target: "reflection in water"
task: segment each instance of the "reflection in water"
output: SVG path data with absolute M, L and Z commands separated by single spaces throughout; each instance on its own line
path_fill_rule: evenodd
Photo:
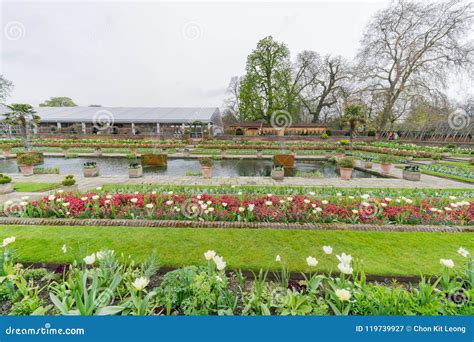
M 64 175 L 69 174 L 77 175 L 82 174 L 82 166 L 85 161 L 96 161 L 99 167 L 101 175 L 123 175 L 127 173 L 128 164 L 132 161 L 126 158 L 113 158 L 109 157 L 95 158 L 76 158 L 68 159 L 57 157 L 46 157 L 43 164 L 38 166 L 48 168 L 55 167 L 59 167 L 60 173 Z M 258 159 L 224 159 L 215 161 L 213 172 L 213 176 L 270 176 L 273 165 L 272 160 Z M 188 172 L 196 173 L 202 171 L 198 159 L 176 159 L 168 158 L 168 167 L 144 166 L 144 172 L 150 174 L 154 174 L 174 176 L 183 176 Z M 305 172 L 319 172 L 323 178 L 333 178 L 340 177 L 333 163 L 326 161 L 296 161 L 295 164 L 294 174 L 298 171 Z M 14 173 L 18 172 L 17 164 L 15 159 L 9 159 L 0 161 L 0 173 Z M 377 177 L 361 171 L 354 170 L 353 177 L 358 178 L 372 178 Z

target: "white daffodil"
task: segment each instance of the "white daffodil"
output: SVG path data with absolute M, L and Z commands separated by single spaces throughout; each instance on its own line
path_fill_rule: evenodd
M 306 259 L 307 265 L 311 267 L 313 267 L 317 266 L 318 262 L 318 261 L 315 257 L 309 256 Z
M 132 285 L 136 290 L 141 291 L 145 289 L 145 288 L 149 283 L 149 279 L 145 277 L 141 277 L 136 279 L 135 280 L 132 284 Z
M 16 241 L 16 237 L 12 236 L 10 237 L 8 237 L 3 240 L 2 247 L 5 247 L 10 244 Z
M 456 252 L 460 255 L 466 258 L 470 255 L 469 251 L 468 251 L 464 248 L 463 247 L 459 247 L 458 251 Z
M 90 255 L 83 258 L 84 262 L 88 265 L 91 265 L 95 263 L 96 257 L 94 253 Z
M 351 293 L 349 290 L 343 289 L 337 289 L 335 292 L 336 295 L 340 301 L 348 301 L 351 297 Z
M 204 255 L 205 259 L 209 261 L 213 259 L 216 255 L 216 252 L 212 250 L 208 250 L 208 251 L 204 253 Z
M 452 268 L 454 267 L 454 263 L 453 260 L 449 259 L 440 259 L 440 264 L 448 268 Z
M 325 254 L 329 255 L 332 254 L 333 250 L 331 246 L 323 246 L 322 248 Z

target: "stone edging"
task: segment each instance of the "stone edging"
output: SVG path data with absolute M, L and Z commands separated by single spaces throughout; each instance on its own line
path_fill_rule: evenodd
M 119 226 L 138 227 L 161 228 L 171 227 L 176 228 L 219 228 L 240 229 L 244 228 L 251 229 L 272 229 L 295 230 L 331 230 L 354 231 L 373 231 L 396 232 L 446 232 L 451 233 L 474 232 L 474 226 L 456 226 L 434 225 L 384 225 L 380 226 L 368 224 L 355 224 L 333 223 L 326 224 L 298 223 L 273 223 L 251 222 L 195 221 L 167 220 L 147 220 L 93 219 L 33 218 L 0 217 L 0 224 L 17 225 L 34 225 L 79 226 Z

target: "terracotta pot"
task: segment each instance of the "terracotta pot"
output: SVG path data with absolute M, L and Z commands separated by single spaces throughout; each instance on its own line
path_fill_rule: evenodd
M 94 155 L 99 157 L 102 156 L 102 150 L 96 150 L 94 153 Z
M 336 153 L 336 159 L 339 160 L 345 157 L 345 153 Z
M 33 165 L 19 165 L 20 171 L 24 176 L 29 176 L 33 175 Z
M 340 175 L 342 180 L 350 180 L 352 175 L 353 169 L 351 168 L 340 168 Z
M 139 168 L 129 168 L 128 171 L 129 178 L 139 178 L 143 176 L 143 168 L 141 167 Z
M 97 177 L 99 174 L 99 168 L 97 167 L 93 168 L 83 168 L 83 173 L 84 177 Z
M 135 148 L 134 148 L 130 149 L 131 156 L 132 155 L 136 156 L 137 154 L 137 149 Z
M 421 172 L 415 172 L 404 170 L 403 169 L 402 176 L 403 174 L 403 179 L 411 181 L 420 181 L 421 177 Z
M 391 172 L 393 165 L 391 164 L 381 164 L 382 173 L 387 174 L 389 174 Z
M 257 153 L 257 158 L 259 159 L 263 158 L 263 155 L 261 151 L 260 151 L 258 152 Z
M 366 161 L 365 163 L 364 161 L 364 168 L 368 169 L 372 169 L 373 163 L 371 162 Z
M 202 172 L 203 178 L 208 179 L 210 179 L 212 176 L 212 167 L 202 166 Z
M 63 155 L 65 155 L 65 157 L 68 153 L 68 149 L 63 149 Z
M 11 149 L 5 149 L 4 151 L 3 149 L 3 154 L 5 157 L 9 157 L 11 154 Z
M 272 179 L 278 181 L 282 181 L 284 178 L 284 170 L 272 170 L 271 175 Z
M 225 150 L 221 150 L 221 157 L 225 157 L 227 153 Z
M 2 184 L 0 184 L 0 194 L 5 194 L 13 192 L 13 185 L 10 181 L 10 183 Z

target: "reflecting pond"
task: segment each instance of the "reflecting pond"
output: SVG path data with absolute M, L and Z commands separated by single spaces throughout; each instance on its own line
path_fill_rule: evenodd
M 61 174 L 71 174 L 78 175 L 82 174 L 82 166 L 85 161 L 96 161 L 99 167 L 101 175 L 122 175 L 127 173 L 128 164 L 133 160 L 125 158 L 114 158 L 110 157 L 92 158 L 73 158 L 69 159 L 60 157 L 44 157 L 44 164 L 37 166 L 47 168 L 58 167 Z M 270 176 L 273 165 L 272 160 L 262 159 L 224 159 L 214 161 L 213 176 Z M 188 172 L 197 173 L 201 171 L 200 165 L 198 159 L 172 158 L 168 158 L 168 163 L 167 167 L 144 166 L 144 172 L 148 174 L 153 174 L 173 176 L 184 176 Z M 304 172 L 304 173 L 315 172 L 324 178 L 338 178 L 339 174 L 334 164 L 328 161 L 296 161 L 293 173 Z M 13 173 L 18 172 L 16 159 L 0 160 L 0 173 Z M 354 178 L 375 178 L 378 177 L 362 171 L 354 170 L 353 175 Z

